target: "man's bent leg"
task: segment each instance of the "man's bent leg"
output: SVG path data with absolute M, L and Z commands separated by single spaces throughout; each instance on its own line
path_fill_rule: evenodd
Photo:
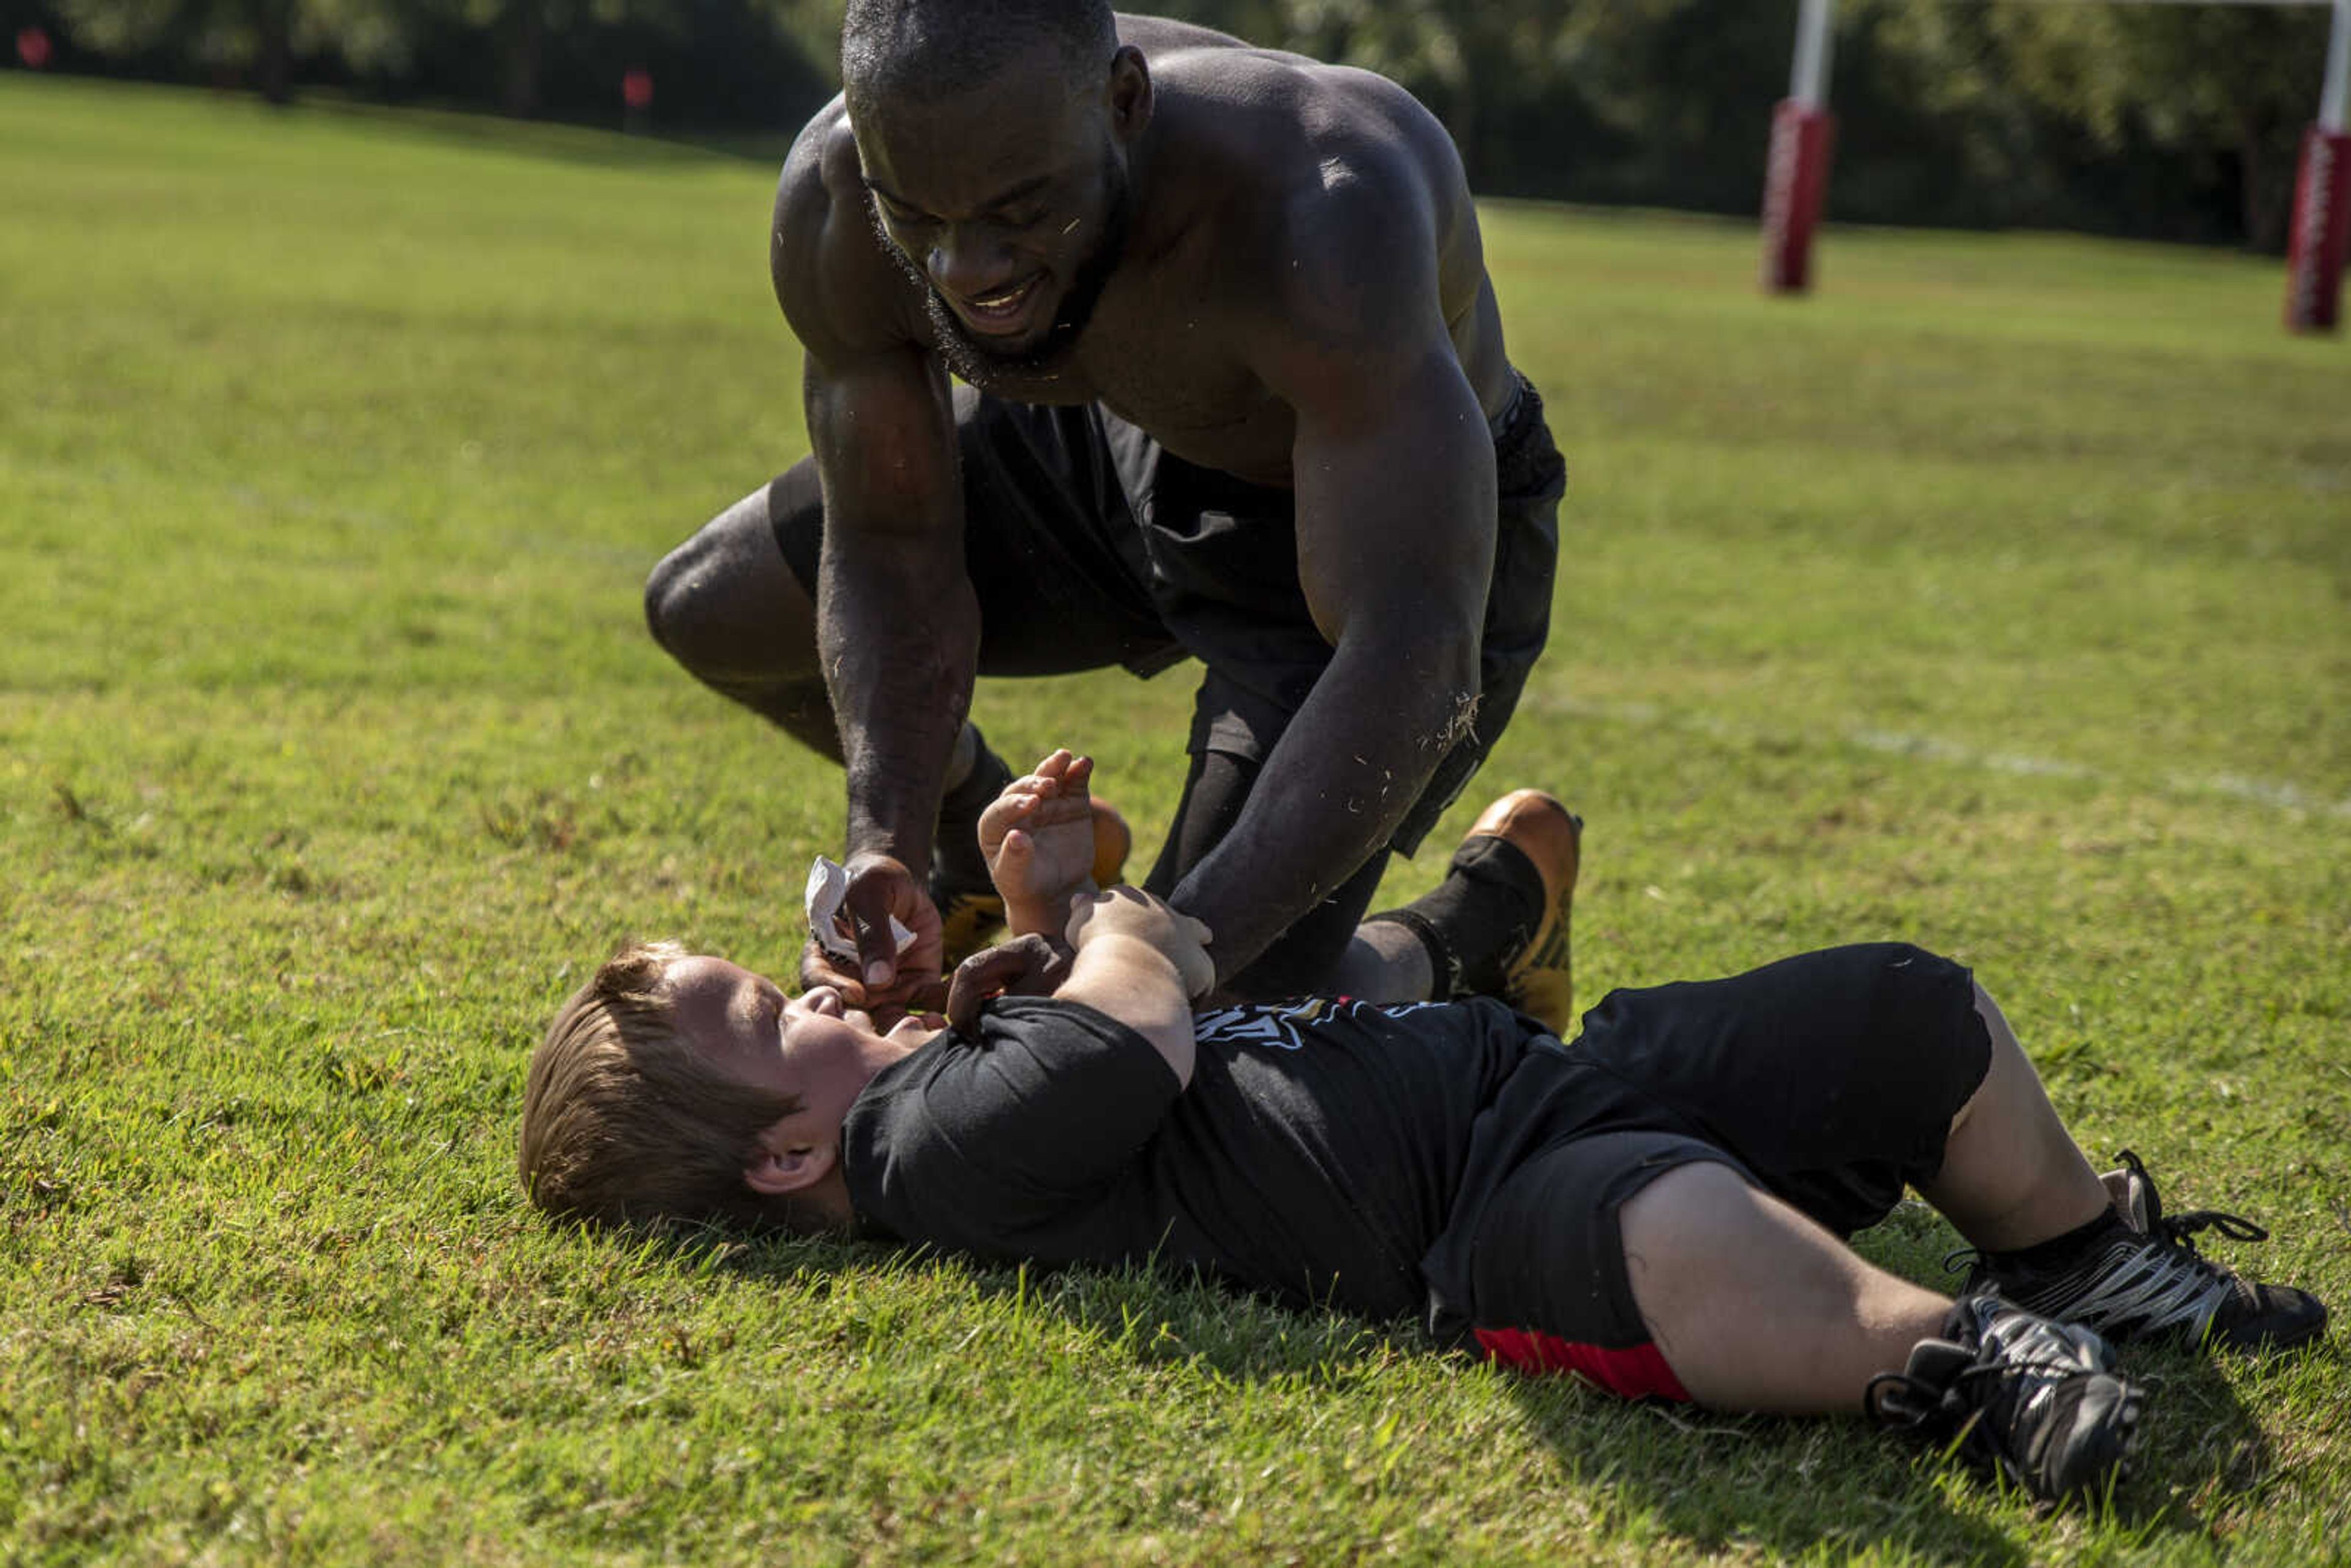
M 728 508 L 657 563 L 647 582 L 644 601 L 648 627 L 657 643 L 701 682 L 768 719 L 819 753 L 840 762 L 840 745 L 816 650 L 814 586 L 821 528 L 820 493 L 813 462 L 807 460 Z M 946 780 L 949 797 L 942 820 L 953 814 L 958 787 L 981 798 L 965 815 L 970 823 L 1011 775 L 968 723 L 958 736 Z M 799 545 L 792 559 L 782 540 Z
M 1374 1003 L 1394 1004 L 1441 998 L 1431 946 L 1410 928 L 1392 919 L 1374 918 L 1358 925 L 1335 968 L 1332 988 L 1335 993 Z
M 645 586 L 644 604 L 649 629 L 657 643 L 703 684 L 761 715 L 817 752 L 839 762 L 841 754 L 816 648 L 812 549 L 805 578 L 788 560 L 778 540 L 787 529 L 821 531 L 821 500 L 813 461 L 806 460 L 721 513 L 657 563 Z

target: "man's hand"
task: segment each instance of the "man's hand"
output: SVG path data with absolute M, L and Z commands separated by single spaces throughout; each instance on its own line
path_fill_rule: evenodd
M 870 853 L 852 856 L 846 864 L 848 886 L 836 924 L 840 935 L 854 942 L 859 954 L 853 963 L 834 956 L 813 936 L 802 956 L 800 974 L 803 988 L 821 984 L 837 988 L 848 1003 L 876 1016 L 936 1008 L 944 993 L 941 921 L 925 886 L 902 862 L 890 856 Z M 913 934 L 913 942 L 900 953 L 889 925 L 893 917 Z
M 1064 946 L 1040 934 L 1029 933 L 975 954 L 960 965 L 950 981 L 945 1011 L 950 1027 L 967 1030 L 976 1023 L 985 1002 L 999 995 L 1050 996 L 1071 972 L 1073 953 Z
M 1096 853 L 1094 818 L 1089 793 L 1092 760 L 1059 748 L 1040 761 L 1029 775 L 1013 780 L 984 811 L 978 825 L 978 843 L 998 892 L 1006 901 L 1008 924 L 1015 933 L 1059 934 L 1073 897 L 1093 890 L 1092 874 Z

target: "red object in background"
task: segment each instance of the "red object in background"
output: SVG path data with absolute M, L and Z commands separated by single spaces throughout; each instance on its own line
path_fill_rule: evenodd
M 53 46 L 49 36 L 39 26 L 29 26 L 21 30 L 16 37 L 16 52 L 20 61 L 26 68 L 36 70 L 46 68 L 53 57 Z
M 1763 287 L 1774 293 L 1800 293 L 1810 287 L 1810 246 L 1823 209 L 1829 172 L 1834 133 L 1834 118 L 1824 110 L 1792 99 L 1782 100 L 1775 109 L 1768 164 L 1764 210 Z
M 2314 124 L 2305 135 L 2293 210 L 2285 325 L 2293 331 L 2331 331 L 2337 327 L 2343 279 L 2351 247 L 2351 134 L 2327 131 Z
M 634 68 L 627 71 L 622 78 L 622 90 L 624 106 L 632 112 L 643 112 L 650 108 L 653 99 L 653 82 L 649 72 L 641 68 Z

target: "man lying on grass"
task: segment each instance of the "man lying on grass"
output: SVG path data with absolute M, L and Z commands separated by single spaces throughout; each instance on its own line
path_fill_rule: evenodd
M 1960 1448 L 2045 1499 L 2101 1492 L 2118 1475 L 2143 1395 L 2118 1369 L 2107 1342 L 2164 1337 L 2241 1350 L 2276 1350 L 2320 1334 L 2326 1309 L 2304 1291 L 2251 1282 L 2197 1255 L 2191 1231 L 2261 1232 L 2211 1213 L 2166 1216 L 2140 1161 L 2102 1179 L 2066 1134 L 2001 1013 L 1961 966 L 1906 945 L 1849 946 L 1795 956 L 1733 978 L 1611 993 L 1567 1046 L 1543 1023 L 1491 999 L 1378 1006 L 1341 998 L 1196 1007 L 1211 982 L 1207 930 L 1144 893 L 1084 885 L 1093 850 L 1082 768 L 1060 753 L 1007 790 L 982 822 L 987 859 L 1032 954 L 1058 929 L 1072 954 L 1052 996 L 956 997 L 949 1013 L 879 1029 L 824 987 L 792 998 L 762 977 L 667 944 L 625 949 L 565 1004 L 531 1065 L 521 1139 L 522 1183 L 550 1213 L 624 1223 L 666 1217 L 859 1232 L 988 1259 L 1190 1267 L 1290 1300 L 1384 1318 L 1423 1312 L 1437 1335 L 1528 1371 L 1572 1370 L 1613 1391 L 1744 1411 L 1856 1412 Z M 1519 857 L 1552 896 L 1522 947 L 1559 952 L 1575 871 L 1578 824 L 1552 797 L 1522 789 L 1482 817 L 1470 860 Z M 1870 1266 L 1838 1239 L 1881 1219 L 1913 1186 L 1980 1251 L 1957 1301 Z M 1029 967 L 1019 951 L 967 970 L 981 986 Z

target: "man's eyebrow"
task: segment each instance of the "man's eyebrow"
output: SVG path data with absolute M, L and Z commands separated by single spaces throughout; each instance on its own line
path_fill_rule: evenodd
M 1046 189 L 1054 183 L 1054 175 L 1040 174 L 1021 181 L 999 193 L 982 204 L 977 210 L 982 213 L 997 212 Z M 922 212 L 918 204 L 903 198 L 872 177 L 861 174 L 861 182 L 868 191 L 909 212 Z

